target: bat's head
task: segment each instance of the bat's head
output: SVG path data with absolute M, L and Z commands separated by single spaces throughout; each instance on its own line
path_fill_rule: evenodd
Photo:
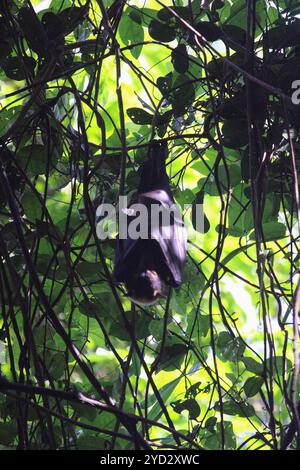
M 153 304 L 157 301 L 164 296 L 165 285 L 163 281 L 156 271 L 151 270 L 147 270 L 144 272 L 138 273 L 131 279 L 125 283 L 126 288 L 128 297 L 135 303 L 141 305 L 149 305 Z

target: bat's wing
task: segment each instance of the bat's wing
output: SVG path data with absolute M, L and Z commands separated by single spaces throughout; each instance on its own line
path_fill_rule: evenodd
M 156 190 L 143 194 L 139 198 L 144 205 L 148 207 L 149 211 L 152 209 L 154 204 L 158 206 L 161 216 L 155 220 L 152 211 L 151 226 L 151 239 L 156 242 L 160 252 L 159 260 L 159 266 L 165 278 L 169 278 L 167 283 L 177 288 L 182 282 L 182 273 L 186 259 L 187 239 L 186 231 L 180 210 L 166 192 L 162 190 Z
M 139 270 L 156 269 L 168 284 L 178 288 L 182 281 L 182 272 L 186 256 L 186 247 L 187 243 L 186 232 L 180 212 L 174 203 L 166 170 L 165 161 L 167 157 L 168 151 L 166 142 L 160 142 L 154 141 L 150 147 L 148 160 L 143 163 L 139 188 L 136 202 L 143 205 L 147 210 L 147 215 L 143 223 L 147 224 L 148 230 L 147 239 L 134 239 L 129 233 L 127 238 L 118 240 L 115 260 L 114 277 L 117 282 L 124 282 L 133 273 Z M 162 209 L 162 217 L 155 222 L 150 215 L 154 213 L 150 210 L 155 205 Z M 137 215 L 128 215 L 128 227 L 135 219 Z M 134 210 L 134 204 L 128 208 Z
M 131 274 L 137 271 L 137 268 L 143 251 L 142 248 L 142 241 L 144 240 L 138 239 L 137 240 L 127 237 L 129 238 L 123 239 L 117 238 L 117 245 L 115 255 L 115 260 L 114 267 L 113 276 L 116 282 L 120 283 L 126 281 Z
M 168 283 L 174 287 L 179 287 L 182 282 L 182 274 L 186 258 L 187 240 L 185 227 L 182 220 L 178 220 L 174 223 L 161 227 L 160 230 L 156 230 L 152 231 L 152 236 L 158 243 L 164 258 L 166 271 L 170 271 L 170 280 Z
M 133 239 L 128 233 L 128 238 L 124 239 L 118 241 L 115 260 L 114 277 L 117 282 L 122 282 L 127 279 L 130 274 L 137 271 L 140 266 L 142 270 L 150 269 L 154 266 L 168 284 L 174 287 L 178 287 L 182 281 L 182 273 L 185 262 L 187 241 L 186 232 L 180 211 L 170 198 L 168 194 L 162 190 L 156 190 L 138 196 L 137 204 L 141 204 L 147 209 L 147 219 L 145 222 L 149 230 L 147 235 L 147 239 Z M 128 215 L 128 226 L 135 221 L 136 215 Z M 134 203 L 129 209 L 134 211 L 136 207 Z M 155 205 L 157 212 L 152 210 Z M 156 216 L 159 211 L 160 216 Z
M 122 210 L 127 219 L 122 219 L 124 224 L 126 220 L 126 227 L 119 231 L 116 250 L 113 277 L 118 282 L 123 282 L 127 280 L 131 277 L 133 273 L 142 272 L 148 269 L 153 260 L 151 259 L 155 252 L 156 247 L 151 239 L 150 214 L 148 211 L 148 207 L 145 207 L 145 211 L 142 217 L 139 211 L 138 205 L 143 204 L 143 200 L 138 196 L 135 202 L 128 207 L 123 209 Z M 146 227 L 147 233 L 143 232 L 144 238 L 139 237 L 138 227 L 133 227 L 132 224 L 137 224 L 140 219 L 141 223 L 140 226 Z M 134 228 L 137 230 L 137 236 L 134 236 Z M 122 234 L 124 229 L 125 228 L 124 236 L 126 237 L 122 239 Z

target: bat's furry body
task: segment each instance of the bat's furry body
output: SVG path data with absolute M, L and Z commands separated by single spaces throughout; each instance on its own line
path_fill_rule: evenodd
M 182 283 L 182 273 L 186 256 L 186 231 L 178 209 L 174 212 L 175 205 L 172 195 L 166 170 L 165 161 L 168 153 L 166 143 L 154 142 L 150 149 L 150 155 L 148 159 L 142 166 L 140 183 L 135 200 L 131 204 L 129 208 L 137 204 L 142 204 L 149 210 L 148 225 L 148 239 L 133 239 L 129 237 L 124 240 L 118 240 L 115 262 L 114 277 L 117 282 L 124 282 L 130 297 L 137 303 L 147 304 L 152 303 L 163 295 L 164 286 L 169 285 L 176 288 Z M 158 225 L 151 224 L 150 212 L 153 205 L 157 205 L 163 214 Z M 128 225 L 134 220 L 137 215 L 128 215 Z

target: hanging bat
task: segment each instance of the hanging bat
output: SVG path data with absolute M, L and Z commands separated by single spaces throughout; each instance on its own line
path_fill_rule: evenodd
M 150 148 L 148 160 L 142 164 L 140 182 L 136 197 L 130 204 L 127 212 L 127 230 L 131 224 L 137 222 L 137 215 L 135 210 L 136 204 L 142 204 L 147 211 L 147 237 L 137 239 L 128 233 L 126 239 L 120 239 L 120 231 L 117 245 L 113 277 L 119 283 L 124 282 L 127 294 L 133 302 L 143 305 L 149 305 L 164 297 L 166 286 L 179 287 L 182 282 L 182 273 L 186 257 L 186 247 L 187 243 L 186 232 L 180 211 L 175 204 L 171 191 L 165 163 L 168 153 L 167 144 L 154 141 Z M 160 216 L 154 221 L 151 215 L 155 205 L 155 213 L 159 212 Z

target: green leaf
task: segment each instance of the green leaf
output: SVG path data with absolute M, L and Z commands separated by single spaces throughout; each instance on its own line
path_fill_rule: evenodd
M 243 357 L 242 360 L 247 370 L 247 371 L 260 375 L 263 373 L 263 365 L 255 360 L 251 357 Z
M 255 415 L 255 411 L 252 405 L 248 404 L 249 403 L 240 402 L 240 403 L 233 400 L 231 400 L 223 402 L 223 413 L 225 414 L 234 416 L 235 415 L 243 417 L 250 417 Z M 215 410 L 220 411 L 220 405 L 221 404 L 217 403 L 213 406 Z
M 246 101 L 246 97 L 244 93 L 240 93 L 231 98 L 227 98 L 222 104 L 220 110 L 220 116 L 225 119 L 230 121 L 238 120 L 242 118 L 244 119 L 245 117 Z
M 253 221 L 253 214 L 252 207 L 245 193 L 245 188 L 247 188 L 244 182 L 233 188 L 232 194 L 232 198 L 230 201 L 228 215 L 228 231 L 230 235 L 239 237 L 247 235 L 254 226 Z
M 167 383 L 161 387 L 160 386 L 159 393 L 162 398 L 166 403 L 181 380 L 183 376 L 180 376 L 175 379 Z M 154 393 L 149 397 L 148 404 L 151 405 L 157 403 L 157 399 Z
M 276 356 L 272 358 L 272 364 L 273 372 L 274 374 L 276 369 L 276 374 L 277 372 L 280 377 L 283 373 L 284 366 L 285 364 L 285 368 L 286 372 L 291 370 L 293 366 L 291 360 L 287 358 L 285 358 L 281 356 Z M 267 358 L 266 362 L 266 366 L 268 370 L 270 370 L 271 362 L 270 358 Z
M 285 224 L 282 223 L 275 220 L 274 221 L 263 223 L 263 228 L 262 226 L 264 239 L 266 241 L 272 241 L 284 238 L 286 234 L 286 228 Z M 251 236 L 250 234 L 250 239 L 254 240 L 255 238 L 255 232 L 252 232 Z
M 50 239 L 52 243 L 59 243 L 61 242 L 62 234 L 59 227 L 40 220 L 36 220 L 36 229 L 38 234 L 40 238 L 46 237 Z
M 65 259 L 60 256 L 58 257 L 59 263 L 58 268 L 53 262 L 52 255 L 44 254 L 39 254 L 37 261 L 36 266 L 37 271 L 45 276 L 50 279 L 52 279 L 64 281 L 68 273 L 66 264 L 65 263 Z
M 133 321 L 132 316 L 132 311 L 125 313 L 129 322 L 134 321 L 135 327 L 135 338 L 140 340 L 145 338 L 149 336 L 149 325 L 151 321 L 151 317 L 144 318 L 146 317 L 142 312 L 138 312 Z M 113 321 L 110 328 L 110 335 L 124 341 L 130 341 L 131 337 L 125 325 L 123 320 L 120 318 Z
M 179 190 L 179 188 L 176 192 L 176 200 L 183 208 L 185 204 L 190 204 L 194 201 L 195 197 L 193 192 L 191 189 L 187 188 L 183 190 Z
M 150 22 L 154 19 L 156 18 L 157 10 L 156 10 L 149 8 L 143 6 L 143 8 L 139 8 L 133 5 L 132 4 L 131 9 L 129 15 L 131 19 L 139 24 L 143 24 L 145 26 L 149 26 Z
M 30 47 L 38 54 L 42 56 L 46 56 L 48 49 L 48 39 L 44 28 L 33 8 L 22 7 L 18 14 L 18 18 L 19 24 L 24 35 Z
M 130 108 L 128 109 L 127 110 L 127 114 L 132 121 L 136 124 L 142 124 L 140 125 L 150 124 L 152 123 L 154 116 L 150 114 L 144 110 L 140 108 Z
M 22 201 L 21 199 L 23 209 L 25 214 L 28 219 L 34 222 L 36 219 L 40 219 L 41 218 L 42 210 L 42 206 L 36 195 L 31 192 L 27 191 L 22 197 Z
M 241 172 L 240 165 L 234 164 L 229 164 L 226 169 L 225 165 L 219 165 L 216 172 L 218 176 L 218 178 L 224 189 L 226 190 L 230 187 L 233 187 L 238 185 L 241 181 Z
M 183 74 L 188 71 L 189 65 L 189 60 L 186 47 L 184 44 L 180 44 L 172 51 L 171 58 L 172 62 L 175 70 L 179 73 Z
M 173 83 L 172 102 L 172 106 L 174 117 L 182 116 L 193 103 L 195 98 L 195 91 L 194 86 L 189 76 L 187 75 L 179 74 Z
M 172 86 L 172 80 L 173 76 L 171 72 L 166 75 L 167 76 L 162 77 L 158 77 L 157 81 L 157 85 L 159 89 L 159 90 L 164 98 L 169 99 L 169 96 L 170 90 Z
M 205 428 L 209 430 L 211 432 L 215 431 L 214 430 L 214 428 L 217 422 L 217 418 L 212 416 L 213 417 L 209 417 L 206 421 L 205 424 Z
M 218 26 L 213 23 L 209 21 L 202 21 L 196 25 L 195 28 L 207 41 L 215 41 L 221 38 L 222 35 L 220 30 Z
M 167 25 L 155 19 L 150 22 L 148 30 L 149 31 L 149 35 L 155 40 L 162 42 L 169 42 L 173 41 L 176 37 L 176 33 L 175 28 Z
M 207 420 L 210 426 L 205 426 L 200 435 L 201 443 L 206 448 L 210 450 L 220 450 L 222 447 L 222 437 L 224 434 L 225 442 L 225 449 L 236 449 L 236 439 L 235 435 L 233 431 L 233 426 L 231 422 L 225 421 L 221 424 L 220 422 L 216 422 L 215 418 L 212 417 Z
M 0 443 L 4 445 L 8 445 L 12 443 L 14 441 L 17 436 L 17 430 L 16 423 L 6 422 L 0 422 Z
M 219 333 L 216 344 L 220 358 L 226 361 L 237 361 L 243 354 L 245 349 L 245 345 L 239 337 L 234 337 L 226 331 L 224 331 Z
M 176 413 L 181 414 L 183 410 L 188 410 L 189 412 L 189 419 L 197 419 L 200 414 L 201 410 L 199 405 L 197 401 L 193 398 L 190 398 L 183 401 L 179 400 L 176 402 L 171 403 L 171 405 L 173 409 Z
M 265 44 L 271 48 L 276 50 L 288 47 L 296 46 L 300 44 L 300 19 L 294 19 L 294 21 L 288 25 L 286 24 L 282 24 L 271 29 L 265 34 Z
M 97 282 L 101 279 L 100 264 L 98 263 L 92 263 L 85 261 L 83 261 L 79 263 L 77 267 L 77 271 L 87 283 Z
M 143 42 L 144 40 L 144 31 L 142 26 L 137 22 L 132 19 L 132 15 L 134 12 L 132 11 L 130 15 L 122 17 L 118 31 L 120 35 L 122 42 L 126 45 L 132 45 L 136 43 Z M 132 56 L 137 59 L 141 53 L 143 45 L 135 46 L 131 51 Z
M 202 314 L 200 315 L 199 324 L 197 328 L 201 337 L 206 337 L 210 329 L 210 317 L 211 316 Z
M 19 81 L 24 80 L 29 76 L 34 74 L 34 70 L 36 63 L 35 59 L 31 57 L 24 56 L 22 57 L 10 57 L 3 61 L 1 65 L 7 77 L 13 80 Z
M 225 433 L 224 433 L 226 449 L 236 449 L 236 444 L 237 444 L 236 440 L 236 436 L 234 432 L 233 425 L 233 423 L 229 421 L 224 421 L 224 429 Z M 222 425 L 221 423 L 217 423 L 217 430 L 220 434 L 221 436 L 222 429 Z
M 90 421 L 94 421 L 98 414 L 97 409 L 94 408 L 86 404 L 80 403 L 74 403 L 76 402 L 72 403 L 72 408 L 75 410 L 77 418 L 78 417 L 82 417 Z
M 246 34 L 245 30 L 237 26 L 233 25 L 223 25 L 221 28 L 223 34 L 222 36 L 224 43 L 233 49 L 239 50 L 241 48 L 238 48 L 239 45 L 244 46 L 245 44 L 246 38 Z
M 176 12 L 181 18 L 185 20 L 189 20 L 190 18 L 190 12 L 188 7 L 174 5 L 173 7 L 172 5 L 172 10 Z M 157 12 L 157 17 L 162 21 L 167 22 L 171 22 L 174 18 L 174 17 L 173 13 L 169 11 L 165 6 L 164 8 L 163 8 Z
M 171 336 L 166 338 L 162 354 L 159 361 L 156 372 L 158 372 L 161 370 L 169 371 L 178 369 L 187 353 L 188 349 L 185 343 L 184 343 L 178 338 L 174 336 Z M 160 349 L 161 343 L 158 344 L 158 350 Z
M 186 398 L 193 397 L 193 398 L 197 396 L 200 392 L 201 391 L 200 387 L 201 385 L 201 381 L 198 381 L 192 385 L 186 390 L 185 395 Z
M 2 17 L 0 17 L 0 61 L 4 60 L 7 57 L 11 51 L 12 47 L 12 43 L 9 32 L 9 29 L 5 19 Z
M 217 10 L 221 8 L 223 8 L 223 7 L 225 3 L 225 1 L 223 0 L 213 0 L 212 5 L 212 10 Z
M 142 12 L 143 10 L 134 9 L 133 7 L 129 13 L 129 15 L 128 15 L 130 19 L 140 25 L 142 24 L 142 16 L 143 18 Z M 125 16 L 121 19 L 121 23 L 125 17 Z
M 76 449 L 89 450 L 96 450 L 100 451 L 104 449 L 106 445 L 106 441 L 100 437 L 99 436 L 90 434 L 86 432 L 85 432 L 77 438 Z
M 60 379 L 64 374 L 66 363 L 65 365 L 64 357 L 61 352 L 57 353 L 52 353 L 52 351 L 48 351 L 48 352 L 45 356 L 45 361 L 47 369 L 48 372 L 53 379 Z
M 256 395 L 260 390 L 264 382 L 263 378 L 258 376 L 256 377 L 251 377 L 247 379 L 244 385 L 244 390 L 247 397 L 252 397 Z
M 2 135 L 6 133 L 16 120 L 17 119 L 22 108 L 21 106 L 16 106 L 9 109 L 2 110 L 0 113 L 0 135 Z
M 236 25 L 242 27 L 246 28 L 246 20 L 247 16 L 246 9 L 246 5 L 244 1 L 242 0 L 235 0 L 232 4 L 230 9 L 230 13 L 227 19 L 226 20 L 226 24 Z
M 46 174 L 48 167 L 48 150 L 46 146 L 39 144 L 33 144 L 24 147 L 19 150 L 17 156 L 23 168 L 34 176 L 42 174 Z M 55 152 L 53 152 L 51 156 L 51 160 L 49 163 L 49 170 L 51 170 L 52 166 L 55 162 Z
M 58 46 L 58 39 L 60 45 L 63 45 L 64 41 L 63 34 L 64 36 L 64 31 L 63 24 L 60 17 L 54 13 L 50 11 L 47 12 L 42 15 L 42 25 L 43 23 L 48 38 L 55 41 Z
M 229 148 L 238 149 L 242 147 L 248 143 L 248 135 L 247 120 L 225 120 L 222 128 L 222 132 L 224 137 L 224 145 Z
M 92 318 L 99 316 L 100 311 L 99 304 L 96 302 L 91 300 L 85 299 L 83 299 L 79 304 L 78 306 L 80 311 L 82 314 Z
M 62 25 L 64 30 L 64 34 L 67 35 L 69 34 L 78 26 L 84 21 L 88 12 L 89 6 L 89 2 L 86 2 L 86 4 L 82 6 L 76 8 L 73 4 L 70 8 L 67 8 L 59 13 L 58 15 L 60 22 Z
M 161 397 L 166 406 L 167 405 L 174 390 L 181 380 L 181 376 L 169 382 L 162 387 L 158 390 Z M 158 420 L 162 413 L 161 406 L 158 402 L 156 397 L 154 393 L 149 397 L 148 404 L 148 406 L 154 405 L 148 414 L 148 418 L 152 420 Z M 146 404 L 142 401 L 141 405 L 142 407 Z
M 169 124 L 173 114 L 171 110 L 169 110 L 164 113 L 157 116 L 157 126 L 166 126 Z
M 141 362 L 139 357 L 137 353 L 135 351 L 132 356 L 132 361 L 129 370 L 130 376 L 137 377 L 139 377 L 141 373 Z

